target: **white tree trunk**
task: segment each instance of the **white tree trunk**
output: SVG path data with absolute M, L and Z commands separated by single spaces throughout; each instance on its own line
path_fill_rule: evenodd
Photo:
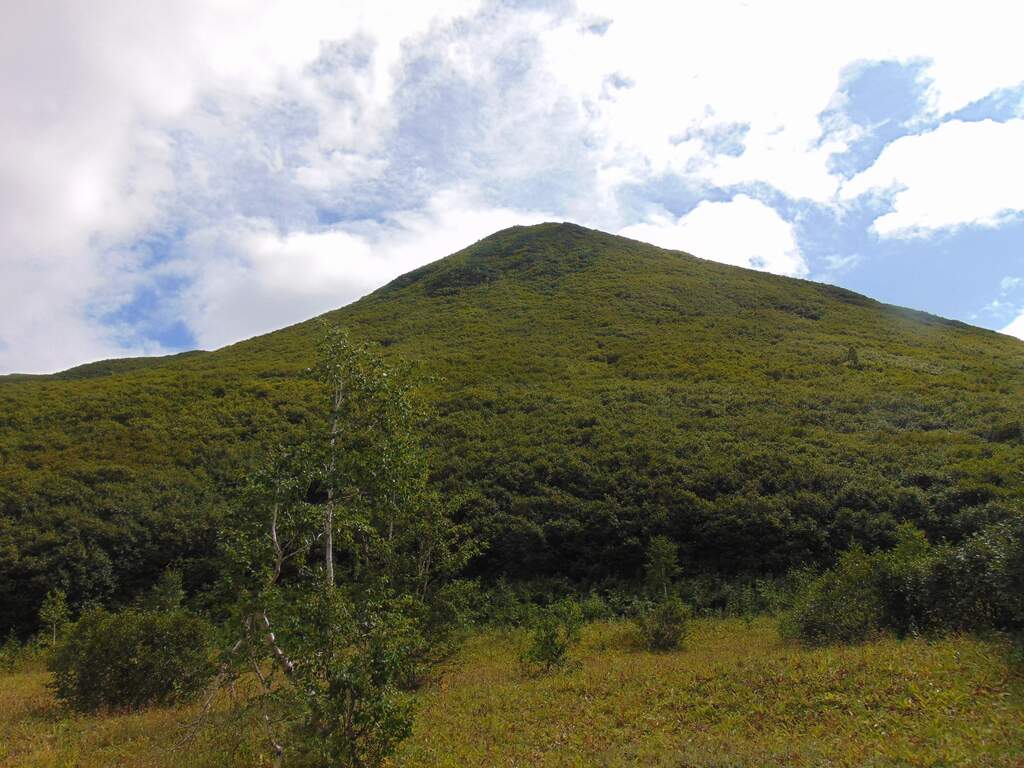
M 333 548 L 334 492 L 334 472 L 336 467 L 335 454 L 339 424 L 339 413 L 343 392 L 343 382 L 338 382 L 335 392 L 330 442 L 330 453 L 328 463 L 328 477 L 327 502 L 324 521 L 324 549 L 325 583 L 331 589 L 335 584 Z

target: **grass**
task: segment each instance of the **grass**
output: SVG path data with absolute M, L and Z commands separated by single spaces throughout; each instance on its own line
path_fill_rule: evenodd
M 512 631 L 475 635 L 455 660 L 422 690 L 414 734 L 396 757 L 395 766 L 652 766 L 734 768 L 752 766 L 1024 766 L 1024 681 L 1008 668 L 1002 643 L 960 635 L 935 641 L 882 639 L 865 645 L 807 650 L 780 640 L 772 621 L 697 620 L 685 650 L 661 655 L 638 650 L 628 623 L 589 624 L 568 671 L 536 677 L 525 674 L 516 660 L 525 637 Z M 67 715 L 57 707 L 47 689 L 44 672 L 0 677 L 0 766 L 180 766 L 179 727 L 195 709 L 156 709 L 139 713 L 89 717 Z M 246 750 L 230 759 L 230 742 L 254 743 L 236 730 L 205 734 L 192 750 L 189 765 L 258 765 Z

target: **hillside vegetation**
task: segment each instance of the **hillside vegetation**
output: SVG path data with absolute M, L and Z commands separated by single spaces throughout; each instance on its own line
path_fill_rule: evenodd
M 437 486 L 459 500 L 459 516 L 474 527 L 489 548 L 472 566 L 481 576 L 558 577 L 584 582 L 636 577 L 650 536 L 664 534 L 677 541 L 689 573 L 778 573 L 805 563 L 829 562 L 853 541 L 872 548 L 892 545 L 899 521 L 910 520 L 935 540 L 956 540 L 1015 513 L 1024 492 L 1024 344 L 1005 336 L 877 302 L 842 289 L 726 266 L 568 224 L 507 229 L 399 279 L 327 318 L 419 365 L 432 415 L 422 426 Z M 152 583 L 170 564 L 183 571 L 190 594 L 214 582 L 220 568 L 215 529 L 234 499 L 250 458 L 264 446 L 310 423 L 313 389 L 308 376 L 320 325 L 311 321 L 209 353 L 91 364 L 50 377 L 0 377 L 0 632 L 31 630 L 46 591 L 63 586 L 74 607 L 90 601 L 124 602 Z

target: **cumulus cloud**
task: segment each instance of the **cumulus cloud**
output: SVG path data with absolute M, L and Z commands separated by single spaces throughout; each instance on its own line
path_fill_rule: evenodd
M 1002 333 L 1016 337 L 1024 341 L 1024 312 L 1022 312 L 1014 321 L 1002 329 Z
M 668 248 L 685 251 L 700 257 L 734 265 L 763 270 L 789 276 L 807 275 L 808 267 L 798 246 L 792 225 L 784 220 L 774 209 L 743 193 L 726 202 L 701 202 L 689 213 L 677 219 L 655 215 L 651 220 L 623 228 L 619 234 Z
M 269 220 L 239 220 L 224 226 L 212 226 L 191 235 L 180 258 L 164 267 L 164 272 L 188 279 L 193 288 L 181 297 L 181 310 L 202 348 L 215 348 L 253 335 L 274 330 L 346 304 L 370 292 L 403 273 L 447 255 L 495 231 L 517 224 L 535 223 L 553 218 L 551 214 L 535 211 L 488 207 L 465 190 L 451 189 L 436 194 L 422 211 L 400 213 L 382 223 L 365 222 L 313 232 L 297 231 L 284 234 Z
M 847 200 L 869 193 L 892 194 L 892 210 L 876 219 L 871 227 L 882 237 L 909 237 L 926 235 L 940 229 L 966 225 L 994 226 L 1024 210 L 1024 154 L 1019 150 L 1024 144 L 1024 118 L 1000 123 L 988 120 L 974 122 L 950 121 L 927 133 L 902 137 L 888 145 L 874 164 L 842 186 L 842 197 Z
M 822 125 L 850 66 L 860 61 L 913 62 L 927 88 L 905 122 L 919 130 L 1024 79 L 1017 34 L 1022 10 L 1003 1 L 978 0 L 967 14 L 960 6 L 864 0 L 837 22 L 834 6 L 817 2 L 630 5 L 608 0 L 522 4 L 473 0 L 428 3 L 204 0 L 76 3 L 54 0 L 11 8 L 0 28 L 0 303 L 0 370 L 46 371 L 99 357 L 163 350 L 163 337 L 121 312 L 142 293 L 154 296 L 160 313 L 183 323 L 202 347 L 224 343 L 337 306 L 420 260 L 420 253 L 436 258 L 517 217 L 570 219 L 611 231 L 633 226 L 634 236 L 676 241 L 701 255 L 788 274 L 806 274 L 808 265 L 789 223 L 753 196 L 834 207 L 842 182 L 829 161 L 861 138 L 855 124 Z M 894 189 L 894 210 L 875 224 L 881 233 L 924 232 L 969 221 L 995 222 L 1019 204 L 1013 176 L 986 146 L 970 150 L 996 178 L 975 174 L 962 206 L 947 179 L 932 185 L 928 162 L 943 163 L 964 144 L 939 145 L 956 121 L 927 134 L 895 141 L 870 169 L 841 188 L 844 196 Z M 684 218 L 648 210 L 687 210 L 679 201 L 624 199 L 657 178 L 732 201 L 700 204 Z M 1019 129 L 1011 119 L 1000 128 L 980 123 L 961 128 L 1018 156 Z M 301 265 L 307 282 L 279 264 Z M 169 256 L 147 244 L 166 240 Z
M 0 254 L 4 278 L 0 283 L 0 370 L 46 371 L 99 357 L 161 351 L 160 343 L 136 335 L 131 327 L 109 321 L 109 314 L 130 300 L 136 286 L 147 281 L 147 264 L 132 255 L 132 242 L 153 229 L 183 224 L 169 221 L 182 173 L 177 131 L 183 121 L 217 124 L 234 102 L 259 103 L 308 90 L 313 108 L 333 115 L 345 105 L 330 105 L 311 87 L 305 67 L 319 55 L 323 39 L 347 39 L 368 28 L 374 29 L 374 76 L 364 95 L 366 112 L 379 114 L 390 97 L 391 77 L 404 38 L 427 29 L 436 17 L 461 13 L 476 6 L 465 2 L 409 10 L 392 18 L 380 4 L 242 2 L 120 3 L 101 0 L 95 3 L 53 2 L 22 4 L 7 9 L 0 31 L 0 147 Z M 210 159 L 192 156 L 186 163 L 199 176 Z
M 965 12 L 962 7 L 914 2 L 896 3 L 868 0 L 838 11 L 833 4 L 805 0 L 783 3 L 720 2 L 711 4 L 661 4 L 656 13 L 646 4 L 623 4 L 614 0 L 580 0 L 581 9 L 613 20 L 604 35 L 577 36 L 564 26 L 552 30 L 547 51 L 553 75 L 592 100 L 595 118 L 607 138 L 606 161 L 631 176 L 642 176 L 651 170 L 693 173 L 718 186 L 766 182 L 791 197 L 827 202 L 836 194 L 838 179 L 828 171 L 829 156 L 842 151 L 855 135 L 834 134 L 822 141 L 819 114 L 831 104 L 845 69 L 857 61 L 925 62 L 921 74 L 928 81 L 927 112 L 932 118 L 948 114 L 994 91 L 1024 81 L 1024 61 L 1016 41 L 1024 11 L 1013 4 L 987 0 Z M 742 154 L 707 155 L 699 142 L 673 143 L 672 138 L 692 125 L 741 123 L 748 125 Z M 603 68 L 629 78 L 635 85 L 603 100 L 593 72 Z

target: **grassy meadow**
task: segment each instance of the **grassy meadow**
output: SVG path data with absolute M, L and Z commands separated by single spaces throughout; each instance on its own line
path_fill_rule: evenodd
M 780 639 L 773 620 L 705 619 L 697 621 L 683 651 L 656 654 L 639 650 L 631 624 L 618 622 L 588 624 L 568 670 L 546 675 L 529 675 L 517 661 L 525 636 L 516 630 L 473 635 L 458 654 L 417 693 L 419 708 L 414 732 L 393 761 L 394 766 L 715 766 L 1024 766 L 1024 676 L 1010 670 L 1002 642 L 959 635 L 937 640 L 884 638 L 862 645 L 807 649 Z M 185 744 L 182 726 L 194 718 L 200 705 L 103 716 L 68 715 L 59 708 L 47 688 L 48 674 L 40 671 L 0 675 L 0 766 L 181 766 L 255 765 L 259 733 L 241 728 L 216 707 L 215 726 Z

